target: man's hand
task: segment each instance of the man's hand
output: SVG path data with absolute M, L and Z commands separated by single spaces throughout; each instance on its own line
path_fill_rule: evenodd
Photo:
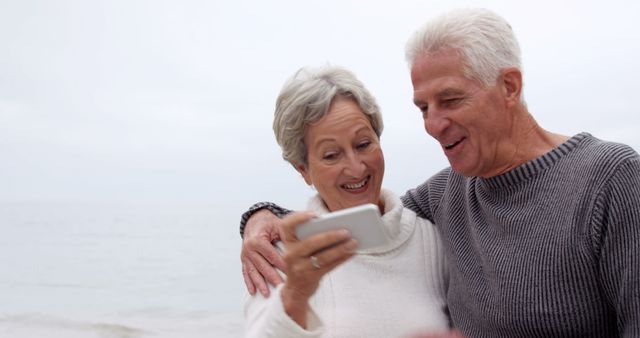
M 263 209 L 252 215 L 247 222 L 245 227 L 241 255 L 243 277 L 248 290 L 251 295 L 255 294 L 257 288 L 264 297 L 269 297 L 269 289 L 266 283 L 268 282 L 274 286 L 283 282 L 275 267 L 285 272 L 286 266 L 282 258 L 271 243 L 282 238 L 281 233 L 281 227 L 282 221 L 269 211 Z

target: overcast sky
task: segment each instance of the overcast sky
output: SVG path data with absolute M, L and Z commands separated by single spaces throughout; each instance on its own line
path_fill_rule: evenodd
M 253 201 L 268 199 L 301 208 L 312 191 L 282 158 L 270 128 L 275 99 L 285 79 L 301 66 L 332 63 L 350 68 L 369 87 L 382 108 L 385 125 L 382 141 L 387 162 L 385 185 L 401 194 L 448 164 L 443 154 L 423 130 L 421 115 L 411 103 L 412 92 L 403 49 L 408 36 L 428 19 L 456 6 L 487 7 L 508 19 L 521 43 L 525 77 L 525 95 L 531 112 L 546 129 L 568 135 L 586 131 L 604 139 L 626 143 L 640 150 L 640 119 L 637 108 L 640 72 L 640 2 L 628 1 L 332 1 L 172 1 L 0 0 L 0 202 L 48 201 L 212 203 L 220 207 L 220 211 L 234 216 Z

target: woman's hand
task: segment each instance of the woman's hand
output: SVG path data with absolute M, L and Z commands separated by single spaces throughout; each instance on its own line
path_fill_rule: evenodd
M 284 256 L 287 278 L 281 294 L 286 313 L 302 327 L 306 328 L 306 316 L 309 308 L 308 300 L 315 292 L 319 284 L 320 279 L 327 273 L 353 256 L 357 243 L 350 235 L 347 230 L 335 230 L 314 235 L 304 240 L 299 240 L 295 234 L 295 227 L 311 219 L 315 215 L 310 212 L 296 212 L 289 215 L 282 220 L 283 240 L 286 250 Z

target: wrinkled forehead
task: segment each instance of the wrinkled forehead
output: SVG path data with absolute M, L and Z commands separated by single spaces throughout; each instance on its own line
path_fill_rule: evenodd
M 421 83 L 427 81 L 446 76 L 455 76 L 466 77 L 464 64 L 458 53 L 452 50 L 448 50 L 435 53 L 424 54 L 416 58 L 411 68 L 411 79 L 414 86 L 415 87 L 417 83 Z

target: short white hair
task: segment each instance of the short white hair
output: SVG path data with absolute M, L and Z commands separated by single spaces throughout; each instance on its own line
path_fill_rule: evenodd
M 333 101 L 339 97 L 351 99 L 355 101 L 362 110 L 378 137 L 380 137 L 383 129 L 382 115 L 375 99 L 362 83 L 352 72 L 337 66 L 327 66 L 319 68 L 304 67 L 297 71 L 284 85 L 277 99 L 273 125 L 273 129 L 276 139 L 282 150 L 282 157 L 295 167 L 299 165 L 307 166 L 307 150 L 304 140 L 307 126 L 320 120 L 327 114 Z
M 511 27 L 506 20 L 490 10 L 482 9 L 455 9 L 432 20 L 413 34 L 406 44 L 405 55 L 408 63 L 411 68 L 418 57 L 435 53 L 448 49 L 456 50 L 463 63 L 463 71 L 466 77 L 478 81 L 486 87 L 495 84 L 502 69 L 509 67 L 515 67 L 522 71 L 520 47 Z

